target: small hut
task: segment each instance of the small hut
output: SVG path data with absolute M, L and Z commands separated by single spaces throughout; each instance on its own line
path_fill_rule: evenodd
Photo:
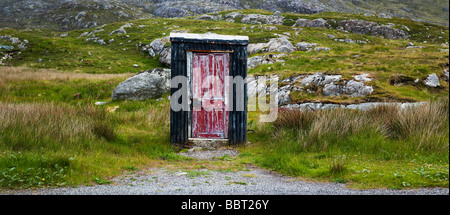
M 246 143 L 247 119 L 247 86 L 246 82 L 247 72 L 247 53 L 248 37 L 211 34 L 172 33 L 170 37 L 171 45 L 171 98 L 170 133 L 171 143 L 188 147 L 197 142 L 209 144 L 226 143 L 232 145 Z

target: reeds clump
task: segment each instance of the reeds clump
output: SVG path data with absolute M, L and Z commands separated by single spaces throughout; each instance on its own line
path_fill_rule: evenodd
M 84 145 L 97 137 L 104 137 L 109 141 L 114 139 L 114 132 L 112 126 L 107 122 L 106 113 L 91 106 L 76 107 L 65 105 L 59 105 L 51 103 L 47 104 L 41 104 L 37 103 L 31 104 L 0 103 L 0 142 L 2 146 L 15 150 L 30 150 L 43 148 L 47 150 L 56 149 L 72 149 Z
M 369 134 L 376 134 L 383 137 L 388 140 L 394 140 L 404 143 L 406 148 L 425 151 L 442 153 L 448 151 L 449 125 L 449 98 L 445 98 L 438 100 L 402 109 L 397 105 L 384 105 L 365 111 L 338 109 L 317 111 L 285 110 L 281 111 L 277 120 L 273 123 L 278 133 L 282 130 L 297 130 L 299 143 L 303 149 L 314 149 L 324 150 L 331 144 L 339 139 L 344 139 L 351 136 L 363 136 Z

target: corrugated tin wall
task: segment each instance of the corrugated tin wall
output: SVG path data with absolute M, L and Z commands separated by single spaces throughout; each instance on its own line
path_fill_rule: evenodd
M 186 51 L 232 51 L 230 62 L 230 75 L 233 77 L 240 75 L 244 80 L 247 76 L 247 41 L 205 41 L 189 39 L 172 38 L 171 43 L 172 43 L 171 70 L 172 70 L 171 77 L 173 78 L 177 76 L 187 76 L 187 70 Z M 230 144 L 238 144 L 246 142 L 247 126 L 247 108 L 242 111 L 236 111 L 236 86 L 230 86 L 230 91 L 233 90 L 233 101 L 229 101 L 233 105 L 233 109 L 229 113 L 229 131 L 228 135 Z M 181 110 L 177 112 L 171 110 L 171 123 L 170 121 L 171 142 L 177 144 L 183 144 L 188 142 L 188 116 L 190 112 Z M 247 101 L 247 83 L 244 86 L 244 103 L 246 107 Z M 176 88 L 171 88 L 171 96 L 182 87 L 180 85 Z M 185 103 L 190 98 L 182 98 L 179 99 L 186 99 Z

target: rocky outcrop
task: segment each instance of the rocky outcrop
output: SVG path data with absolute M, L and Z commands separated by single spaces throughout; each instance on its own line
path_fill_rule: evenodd
M 449 69 L 446 69 L 444 72 L 443 76 L 445 81 L 449 82 Z
M 219 20 L 223 19 L 222 15 L 212 16 L 213 15 L 204 14 L 200 16 L 195 19 L 204 20 Z
M 358 75 L 353 76 L 356 81 L 367 82 L 371 81 L 374 79 L 370 77 L 370 74 L 366 73 L 362 73 L 364 74 Z
M 292 101 L 290 95 L 292 91 L 296 91 L 300 92 L 305 91 L 308 93 L 316 93 L 321 92 L 325 96 L 334 96 L 347 95 L 353 97 L 363 97 L 373 93 L 373 87 L 365 85 L 363 82 L 352 80 L 341 80 L 342 75 L 328 75 L 320 73 L 316 73 L 311 75 L 298 75 L 290 77 L 278 83 L 282 85 L 278 89 L 270 88 L 265 82 L 263 83 L 258 82 L 259 76 L 254 77 L 249 75 L 247 80 L 248 94 L 249 99 L 260 95 L 267 96 L 271 93 L 276 95 L 279 105 L 289 104 Z M 274 77 L 278 80 L 278 76 Z M 365 74 L 362 75 L 367 78 Z M 369 81 L 373 79 L 367 80 L 365 81 Z
M 267 43 L 257 43 L 253 44 L 249 44 L 247 48 L 248 55 L 252 55 L 257 53 L 261 51 L 263 52 L 267 52 Z
M 333 37 L 334 41 L 339 42 L 343 42 L 353 44 L 366 44 L 370 41 L 366 40 L 367 41 L 361 40 L 345 39 L 341 38 L 336 38 L 334 39 Z
M 324 96 L 333 96 L 348 95 L 354 97 L 362 97 L 371 94 L 373 91 L 373 87 L 364 85 L 364 83 L 373 80 L 368 78 L 369 74 L 366 74 L 354 76 L 355 80 L 343 81 L 341 80 L 342 76 L 340 75 L 328 75 L 320 73 L 314 73 L 316 74 L 306 76 L 301 80 L 301 84 L 306 87 L 310 86 L 315 88 L 322 87 L 322 92 Z M 314 93 L 315 92 L 309 89 L 308 88 L 308 92 Z
M 424 81 L 424 83 L 426 86 L 435 88 L 440 86 L 440 84 L 438 76 L 434 73 L 427 76 L 427 77 Z
M 9 41 L 12 45 L 16 45 L 18 49 L 22 50 L 23 51 L 27 49 L 29 41 L 25 39 L 23 41 L 20 39 L 16 37 L 14 37 L 7 35 L 3 35 L 5 36 L 0 36 L 0 41 Z M 6 46 L 3 48 L 6 49 Z
M 118 85 L 114 90 L 112 94 L 112 100 L 145 100 L 151 98 L 156 98 L 161 96 L 164 94 L 169 92 L 170 88 L 170 69 L 155 68 L 157 69 L 148 70 L 137 74 L 127 79 L 123 82 Z
M 332 83 L 329 83 L 324 86 L 322 91 L 325 96 L 338 96 L 344 93 L 344 87 L 341 85 L 336 84 Z
M 396 25 L 376 25 L 378 26 L 373 26 L 371 30 L 371 35 L 374 36 L 380 36 L 389 39 L 405 39 L 409 38 L 409 36 L 406 32 L 401 29 L 397 29 L 393 27 Z
M 159 59 L 161 63 L 169 67 L 170 67 L 171 63 L 171 48 L 169 47 L 165 47 L 167 48 L 164 48 L 161 52 Z
M 126 24 L 115 30 L 111 32 L 110 31 L 110 35 L 117 34 L 127 34 L 126 30 L 125 29 L 125 28 L 129 28 L 132 27 L 133 24 L 131 23 L 126 23 Z
M 353 80 L 346 81 L 342 84 L 336 83 L 340 80 L 340 76 L 328 76 L 328 82 L 326 76 L 322 75 L 323 76 L 318 76 L 321 78 L 315 79 L 319 81 L 318 82 L 316 86 L 322 86 L 323 84 L 323 90 L 322 88 L 323 95 L 327 96 L 331 96 L 348 95 L 352 97 L 361 97 L 366 96 L 372 93 L 373 91 L 373 87 L 369 86 L 367 86 L 362 82 L 357 81 Z
M 292 44 L 287 38 L 288 37 L 282 37 L 278 38 L 273 38 L 267 43 L 268 51 L 271 52 L 278 52 L 287 53 L 294 52 L 296 49 Z
M 348 109 L 359 110 L 363 111 L 372 109 L 379 106 L 396 106 L 402 109 L 419 106 L 422 105 L 426 104 L 426 102 L 404 103 L 386 102 L 371 102 L 356 104 L 343 104 L 321 103 L 317 103 L 307 102 L 309 103 L 294 104 L 290 104 L 282 106 L 281 107 L 281 108 L 286 109 L 290 109 L 316 111 L 321 110 L 338 109 L 336 108 L 344 109 Z
M 280 58 L 286 55 L 284 54 L 279 54 L 277 55 L 269 54 L 267 55 L 260 55 L 252 57 L 247 59 L 247 68 L 250 69 L 251 69 L 257 66 L 265 64 L 271 64 L 279 62 L 284 62 L 284 60 L 278 58 Z
M 356 19 L 348 20 L 337 20 L 339 21 L 331 20 L 325 20 L 321 18 L 311 20 L 307 19 L 299 18 L 293 26 L 303 27 L 316 28 L 333 28 L 333 26 L 337 26 L 337 30 L 339 30 L 359 34 L 369 34 L 373 36 L 378 36 L 383 37 L 389 39 L 406 39 L 410 37 L 404 30 L 395 28 L 396 26 L 392 24 L 385 25 L 370 21 L 362 20 L 354 20 Z M 344 40 L 343 42 L 348 42 Z
M 161 0 L 67 0 L 61 1 L 39 0 L 1 0 L 0 5 L 0 26 L 19 28 L 50 28 L 54 30 L 67 30 L 92 28 L 106 24 L 131 20 L 151 18 L 155 16 L 168 18 L 175 17 L 195 16 L 215 12 L 239 9 L 262 9 L 274 12 L 279 11 L 305 14 L 311 14 L 325 11 L 329 11 L 349 13 L 364 13 L 371 16 L 376 12 L 360 8 L 361 5 L 369 6 L 371 4 L 356 4 L 362 0 L 341 0 L 337 1 L 313 0 L 279 0 L 275 1 L 263 0 L 248 0 L 244 1 L 238 0 Z M 393 16 L 414 18 L 416 16 L 423 17 L 415 20 L 427 21 L 422 18 L 429 20 L 428 13 L 423 13 L 421 5 L 412 11 L 414 12 L 408 12 L 406 17 L 404 13 L 391 12 L 394 10 L 403 10 L 395 7 L 389 7 L 389 14 L 385 13 L 381 13 L 377 15 L 380 18 L 389 18 Z M 439 24 L 448 26 L 448 6 L 441 9 L 439 4 L 429 4 L 424 7 L 434 7 L 436 12 L 442 10 L 442 14 L 437 14 L 433 15 L 437 20 L 441 20 Z M 279 20 L 275 19 L 267 23 L 279 23 Z M 402 6 L 398 8 L 405 8 L 402 4 L 408 4 L 407 1 L 401 1 Z M 234 18 L 226 17 L 227 21 L 234 21 Z M 258 20 L 257 22 L 265 23 L 265 21 Z
M 406 39 L 410 37 L 404 30 L 395 28 L 395 25 L 391 24 L 392 25 L 381 25 L 377 23 L 369 21 L 361 20 L 337 20 L 338 29 L 342 29 L 349 32 L 359 34 L 369 34 L 373 36 L 381 36 L 388 39 Z
M 299 42 L 301 43 L 297 43 L 296 45 L 298 49 L 298 50 L 303 51 L 310 51 L 318 45 L 317 43 L 311 43 L 303 42 Z
M 146 45 L 141 48 L 143 52 L 148 52 L 151 57 L 154 57 L 159 54 L 164 50 L 165 45 L 169 42 L 170 38 L 169 37 L 166 37 L 162 38 L 153 40 L 150 44 Z
M 177 7 L 172 6 L 167 4 L 160 4 L 162 5 L 158 5 L 153 11 L 153 13 L 155 16 L 162 17 L 182 17 L 191 15 L 191 14 L 188 10 Z
M 346 92 L 344 93 L 353 97 L 360 97 L 368 95 L 372 93 L 373 91 L 373 87 L 369 86 L 365 86 L 363 82 L 353 81 L 355 80 L 350 80 L 345 86 L 343 89 L 343 92 Z
M 313 49 L 317 52 L 327 52 L 331 51 L 331 49 L 327 47 L 316 47 Z
M 282 25 L 283 23 L 284 18 L 285 17 L 281 16 L 280 12 L 277 12 L 272 15 L 251 14 L 245 15 L 244 15 L 241 21 L 242 23 L 253 24 L 259 24 L 263 23 L 264 24 L 269 24 Z
M 301 18 L 299 19 L 298 19 L 294 25 L 294 26 L 301 27 L 318 28 L 327 28 L 331 26 L 327 23 L 327 21 L 322 18 L 311 20 L 307 19 L 303 19 Z
M 0 36 L 0 40 L 7 41 L 8 41 L 12 44 L 17 44 L 21 42 L 22 42 L 19 38 L 8 35 L 2 35 L 4 36 Z
M 418 46 L 414 45 L 411 41 L 410 44 L 409 42 L 406 48 L 407 49 L 422 49 L 426 47 L 422 46 Z
M 327 75 L 320 73 L 314 73 L 316 74 L 306 76 L 306 77 L 302 79 L 301 83 L 305 86 L 324 86 L 324 85 L 340 81 L 340 80 L 342 77 L 342 75 Z
M 248 76 L 247 79 L 247 89 L 248 87 L 247 95 L 249 99 L 251 99 L 261 95 L 264 96 L 275 95 L 276 99 L 277 101 L 278 99 L 278 105 L 281 105 L 289 103 L 291 101 L 290 96 L 290 92 L 293 90 L 299 90 L 291 85 L 287 85 L 277 88 L 274 86 L 269 85 L 269 86 L 264 82 L 260 82 L 259 80 L 259 76 L 253 77 L 255 76 Z M 271 78 L 275 78 L 276 81 L 278 81 L 279 77 L 275 75 L 270 77 Z M 266 79 L 266 81 L 271 81 L 268 79 Z
M 251 55 L 255 54 L 259 52 L 273 52 L 290 53 L 296 51 L 296 47 L 290 42 L 286 36 L 282 36 L 278 38 L 273 38 L 267 43 L 263 43 L 249 44 L 248 47 L 248 54 Z
M 377 23 L 369 21 L 361 20 L 339 20 L 338 22 L 337 20 L 338 29 L 342 29 L 347 31 L 350 32 L 358 34 L 367 34 L 371 32 L 372 27 L 377 25 Z

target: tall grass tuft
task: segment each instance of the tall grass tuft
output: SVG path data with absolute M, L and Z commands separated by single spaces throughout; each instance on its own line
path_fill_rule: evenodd
M 347 170 L 347 166 L 344 160 L 342 159 L 334 159 L 331 163 L 329 169 L 330 173 L 333 175 L 337 175 L 342 173 Z
M 169 130 L 170 122 L 170 112 L 169 108 L 166 108 L 162 110 L 154 107 L 150 107 L 146 114 L 147 114 L 147 119 L 146 121 L 150 127 L 160 127 L 167 130 L 168 128 Z
M 317 116 L 317 112 L 313 111 L 305 110 L 307 111 L 295 110 L 287 110 L 281 109 L 278 116 L 277 120 L 274 123 L 275 128 L 293 128 L 306 130 L 310 128 L 314 120 Z
M 298 147 L 308 150 L 325 150 L 331 145 L 349 137 L 358 136 L 369 136 L 371 135 L 380 136 L 384 139 L 398 141 L 404 144 L 404 150 L 409 150 L 431 152 L 446 153 L 449 147 L 448 143 L 449 135 L 449 98 L 445 98 L 413 107 L 401 109 L 398 105 L 387 105 L 381 106 L 365 111 L 338 109 L 319 111 L 282 110 L 274 124 L 277 132 L 286 132 L 286 130 L 297 131 L 297 143 Z
M 92 140 L 99 136 L 104 137 L 109 140 L 114 136 L 113 128 L 108 123 L 104 112 L 91 106 L 75 107 L 66 105 L 46 104 L 22 104 L 0 103 L 0 129 L 2 132 L 0 135 L 0 143 L 2 143 L 2 147 L 6 147 L 12 150 L 30 150 L 44 148 L 48 150 L 65 148 L 66 149 L 75 149 Z

